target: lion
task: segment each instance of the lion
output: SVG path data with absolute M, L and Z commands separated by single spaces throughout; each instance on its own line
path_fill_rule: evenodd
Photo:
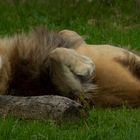
M 39 29 L 35 31 L 28 34 L 18 34 L 11 37 L 0 38 L 0 95 L 9 95 L 28 96 L 51 95 L 49 94 L 65 96 L 74 100 L 82 102 L 86 101 L 88 105 L 98 107 L 116 107 L 120 106 L 127 105 L 131 107 L 139 107 L 140 105 L 140 58 L 137 54 L 127 50 L 128 49 L 120 48 L 115 46 L 107 45 L 91 45 L 87 44 L 81 36 L 77 33 L 73 31 L 67 30 L 63 30 L 59 32 L 50 32 L 45 29 Z

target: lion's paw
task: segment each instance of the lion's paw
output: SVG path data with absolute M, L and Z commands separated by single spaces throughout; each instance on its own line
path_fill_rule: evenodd
M 73 72 L 74 73 L 79 76 L 84 76 L 89 77 L 95 74 L 95 65 L 91 59 L 85 56 L 81 55 L 77 56 L 79 57 L 75 63 L 76 64 L 70 67 L 72 68 L 70 68 Z

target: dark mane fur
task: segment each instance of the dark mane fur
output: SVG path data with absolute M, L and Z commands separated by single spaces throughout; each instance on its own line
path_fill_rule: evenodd
M 63 47 L 68 48 L 73 45 L 73 42 L 69 42 L 69 41 L 65 39 L 65 41 L 58 33 L 50 32 L 49 32 L 45 29 L 38 29 L 32 33 L 28 35 L 16 35 L 13 40 L 14 40 L 11 47 L 12 48 L 12 53 L 10 53 L 9 59 L 12 60 L 11 67 L 12 74 L 11 77 L 9 90 L 10 94 L 19 95 L 24 95 L 53 94 L 58 94 L 57 88 L 52 84 L 51 79 L 49 76 L 50 71 L 49 66 L 49 61 L 48 57 L 50 52 L 56 48 L 59 47 Z

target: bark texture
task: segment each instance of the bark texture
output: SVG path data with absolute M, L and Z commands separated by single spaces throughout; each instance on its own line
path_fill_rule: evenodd
M 26 119 L 31 119 L 50 120 L 60 121 L 67 120 L 78 120 L 85 115 L 85 114 L 82 109 L 82 106 L 78 103 L 65 97 L 51 95 L 39 96 L 21 97 L 14 96 L 10 96 L 4 95 L 5 96 L 0 96 L 0 115 L 4 117 L 10 114 L 14 115 L 14 116 Z

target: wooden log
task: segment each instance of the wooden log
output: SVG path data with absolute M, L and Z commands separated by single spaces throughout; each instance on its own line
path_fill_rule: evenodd
M 68 98 L 64 97 L 51 95 L 39 96 L 20 97 L 15 96 L 3 95 L 5 96 L 0 96 L 0 115 L 2 116 L 6 116 L 9 114 L 11 114 L 17 117 L 19 117 L 25 119 L 31 119 L 50 120 L 60 121 L 67 120 L 78 120 L 85 115 L 83 112 L 82 107 L 80 104 Z

